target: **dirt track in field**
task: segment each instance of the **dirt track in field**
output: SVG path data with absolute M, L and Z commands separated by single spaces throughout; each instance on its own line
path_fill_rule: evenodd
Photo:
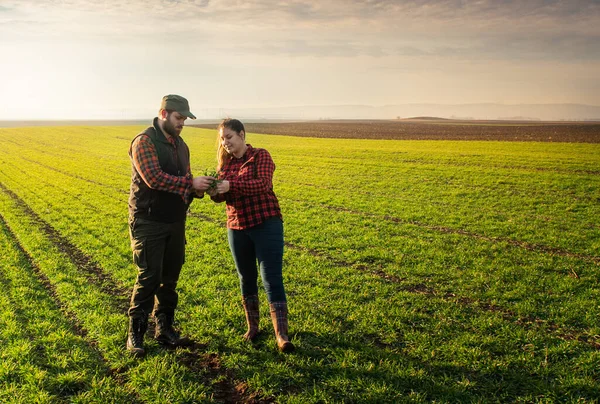
M 407 119 L 409 120 L 341 120 L 264 123 L 245 123 L 246 131 L 252 133 L 309 137 L 362 139 L 428 140 L 467 140 L 512 141 L 564 142 L 587 143 L 600 143 L 600 122 L 537 122 L 485 121 L 431 120 Z M 202 128 L 215 129 L 217 124 L 193 124 L 188 126 Z
M 113 304 L 114 309 L 118 311 L 122 310 L 126 314 L 129 304 L 130 289 L 126 287 L 106 272 L 87 255 L 63 236 L 47 222 L 43 219 L 20 197 L 0 183 L 0 191 L 5 193 L 38 225 L 40 229 L 57 248 L 70 259 L 73 264 L 79 268 L 89 281 L 114 299 Z M 201 352 L 204 346 L 195 342 L 181 353 L 182 363 L 195 375 L 207 385 L 213 387 L 213 398 L 222 403 L 244 403 L 257 404 L 275 402 L 271 396 L 262 396 L 258 393 L 249 391 L 245 381 L 236 380 L 233 371 L 222 366 L 218 355 Z M 60 298 L 53 284 L 36 264 L 34 258 L 17 242 L 18 249 L 27 259 L 40 281 L 70 321 L 76 334 L 87 338 L 88 332 L 76 316 Z M 108 375 L 122 385 L 126 384 L 128 377 L 125 373 L 128 369 L 124 368 L 114 369 L 106 369 Z M 86 339 L 89 345 L 98 352 L 99 358 L 108 366 L 108 362 L 102 354 L 97 350 L 97 341 Z M 4 226 L 14 234 L 0 212 L 0 227 Z M 152 335 L 154 322 L 150 322 L 148 333 Z M 134 391 L 136 402 L 142 402 Z M 19 239 L 13 235 L 14 240 Z
M 332 256 L 325 252 L 292 243 L 286 241 L 285 246 L 290 249 L 304 252 L 314 257 L 320 257 L 329 261 L 332 265 L 343 268 L 350 268 L 369 273 L 374 276 L 381 278 L 398 286 L 398 290 L 411 293 L 432 296 L 477 310 L 500 313 L 507 321 L 511 321 L 527 329 L 544 326 L 558 338 L 569 341 L 575 340 L 590 345 L 596 349 L 600 350 L 600 339 L 588 330 L 576 330 L 544 319 L 531 316 L 527 317 L 522 316 L 510 309 L 499 306 L 487 301 L 458 296 L 451 292 L 445 292 L 437 290 L 421 283 L 415 284 L 408 279 L 388 274 L 382 269 L 381 263 L 377 262 L 352 261 L 341 260 Z M 596 262 L 599 257 L 582 256 L 557 249 L 507 239 L 491 238 L 463 231 L 437 226 L 429 226 L 416 222 L 411 222 L 410 224 L 444 233 L 459 234 L 469 237 L 473 237 L 491 242 L 507 242 L 513 246 L 543 253 L 575 257 Z M 224 227 L 224 222 L 199 213 L 189 213 L 189 215 L 209 222 L 218 226 Z M 364 339 L 380 347 L 391 347 L 388 343 L 382 342 L 377 336 L 365 334 Z M 365 214 L 361 212 L 341 209 L 331 206 L 323 205 L 326 209 L 337 210 L 343 210 L 353 214 Z M 384 220 L 400 223 L 400 220 L 386 216 Z M 570 276 L 578 276 L 574 271 Z

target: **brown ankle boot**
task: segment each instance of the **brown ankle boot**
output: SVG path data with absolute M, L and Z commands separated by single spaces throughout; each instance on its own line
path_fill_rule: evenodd
M 274 302 L 270 304 L 270 312 L 276 336 L 278 348 L 282 352 L 290 352 L 294 350 L 294 345 L 289 340 L 288 335 L 287 302 Z
M 246 319 L 248 327 L 247 332 L 243 336 L 243 338 L 249 341 L 253 341 L 258 334 L 259 330 L 259 300 L 257 295 L 250 295 L 248 296 L 243 296 L 242 301 L 245 312 Z

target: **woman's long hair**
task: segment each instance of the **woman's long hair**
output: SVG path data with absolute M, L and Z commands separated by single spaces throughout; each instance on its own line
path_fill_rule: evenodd
M 219 132 L 217 138 L 217 171 L 221 171 L 224 165 L 231 159 L 231 155 L 226 151 L 221 142 L 220 133 L 222 129 L 227 128 L 237 133 L 239 136 L 243 130 L 245 135 L 245 129 L 243 123 L 236 119 L 230 118 L 226 118 L 219 124 L 217 128 Z

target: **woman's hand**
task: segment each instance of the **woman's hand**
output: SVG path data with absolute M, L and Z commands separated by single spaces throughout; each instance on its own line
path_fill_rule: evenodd
M 217 193 L 222 194 L 226 193 L 230 190 L 229 181 L 225 180 L 223 180 L 217 184 L 216 189 Z

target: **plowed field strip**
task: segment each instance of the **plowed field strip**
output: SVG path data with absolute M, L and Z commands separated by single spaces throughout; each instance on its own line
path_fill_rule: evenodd
M 558 123 L 550 122 L 530 123 L 503 121 L 475 121 L 447 120 L 438 120 L 335 120 L 274 123 L 246 123 L 246 133 L 253 133 L 305 137 L 330 138 L 368 139 L 415 140 L 467 140 L 526 142 L 530 141 L 543 142 L 573 142 L 600 143 L 600 125 L 596 123 Z M 189 126 L 216 130 L 216 124 L 197 124 Z
M 285 247 L 307 253 L 315 257 L 321 258 L 326 260 L 336 267 L 354 269 L 369 273 L 388 282 L 396 284 L 399 291 L 430 296 L 477 310 L 499 313 L 504 319 L 527 329 L 535 330 L 542 326 L 554 333 L 556 337 L 565 340 L 582 342 L 590 345 L 596 349 L 600 350 L 600 336 L 584 335 L 587 330 L 566 328 L 550 321 L 537 318 L 520 316 L 511 310 L 480 300 L 459 296 L 451 292 L 441 292 L 423 284 L 417 284 L 407 283 L 408 279 L 388 274 L 382 270 L 360 262 L 352 262 L 341 260 L 323 252 L 291 243 L 285 241 Z M 190 216 L 201 219 L 221 227 L 226 227 L 224 222 L 206 215 L 197 213 L 190 213 Z M 378 345 L 386 345 L 378 341 L 373 341 Z
M 338 206 L 333 206 L 320 203 L 314 203 L 325 209 L 340 212 L 349 213 L 355 215 L 374 218 L 394 223 L 409 225 L 413 225 L 421 228 L 445 234 L 457 234 L 492 243 L 506 243 L 516 247 L 531 251 L 579 259 L 600 265 L 600 256 L 595 256 L 575 253 L 561 248 L 548 246 L 502 237 L 491 237 L 460 229 L 456 229 L 443 226 L 430 225 L 418 221 L 402 219 L 388 215 L 383 215 L 360 211 Z M 295 200 L 287 198 L 288 200 L 299 203 L 305 203 L 306 201 Z
M 116 310 L 126 313 L 129 305 L 128 298 L 130 291 L 105 272 L 88 256 L 62 236 L 51 226 L 37 215 L 28 205 L 13 192 L 0 183 L 0 190 L 9 196 L 40 228 L 54 245 L 72 261 L 74 265 L 85 272 L 89 281 L 100 288 L 103 292 L 115 298 L 113 305 Z M 213 355 L 199 354 L 200 345 L 193 345 L 189 352 L 184 352 L 182 362 L 190 371 L 206 381 L 209 386 L 214 379 L 223 379 L 216 383 L 217 388 L 213 395 L 221 402 L 229 403 L 256 402 L 273 402 L 267 398 L 262 398 L 257 394 L 248 393 L 245 382 L 234 384 L 232 372 L 220 366 L 220 362 L 217 356 Z M 202 376 L 208 370 L 209 379 Z M 76 321 L 76 316 L 71 313 L 71 317 Z M 44 277 L 45 281 L 50 285 L 49 281 Z M 52 296 L 56 296 L 55 290 Z

